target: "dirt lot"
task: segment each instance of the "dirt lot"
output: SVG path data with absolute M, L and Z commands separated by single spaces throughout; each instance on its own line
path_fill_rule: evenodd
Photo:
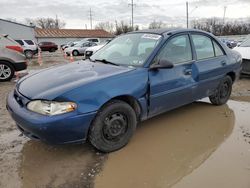
M 172 187 L 177 188 L 192 188 L 196 187 L 209 188 L 213 187 L 242 188 L 250 188 L 250 182 L 250 88 L 250 78 L 243 78 L 234 85 L 232 98 L 227 105 L 217 107 L 210 104 L 206 99 L 164 114 L 140 124 L 136 133 L 130 143 L 122 150 L 109 154 L 101 154 L 87 144 L 80 145 L 52 146 L 30 140 L 20 135 L 20 132 L 16 130 L 15 125 L 5 108 L 5 99 L 7 94 L 14 86 L 16 82 L 0 83 L 0 188 L 48 188 L 52 187 L 69 188 L 81 187 L 112 188 L 125 188 L 129 187 L 162 188 Z M 52 54 L 46 53 L 41 55 L 43 62 L 39 65 L 36 59 L 30 62 L 29 71 L 30 72 L 56 64 L 68 63 L 61 53 Z

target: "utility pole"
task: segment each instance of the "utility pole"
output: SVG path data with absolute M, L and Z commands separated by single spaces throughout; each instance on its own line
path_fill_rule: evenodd
M 187 0 L 186 5 L 186 14 L 187 24 L 186 22 L 187 26 L 187 30 L 189 27 L 189 5 Z
M 224 6 L 224 11 L 223 20 L 223 24 L 225 24 L 225 18 L 226 14 L 227 6 Z
M 134 30 L 134 6 L 137 4 L 134 4 L 134 0 L 131 0 L 131 3 L 127 5 L 131 6 L 132 15 L 131 22 L 132 29 Z
M 89 13 L 90 23 L 90 27 L 92 30 L 92 12 L 91 7 Z

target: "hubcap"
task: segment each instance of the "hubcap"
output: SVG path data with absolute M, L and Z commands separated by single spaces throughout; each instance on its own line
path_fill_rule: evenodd
M 125 134 L 127 130 L 128 125 L 127 120 L 127 119 L 124 115 L 119 113 L 115 113 L 106 118 L 104 122 L 103 133 L 104 136 L 107 140 L 114 141 L 120 140 Z
M 229 86 L 227 82 L 226 83 L 225 81 L 221 87 L 220 94 L 221 98 L 224 98 L 228 96 L 229 90 Z
M 33 54 L 31 51 L 27 51 L 29 52 L 26 52 L 26 56 L 27 58 L 31 58 Z
M 0 79 L 3 79 L 1 80 L 9 78 L 11 75 L 11 71 L 10 67 L 6 66 L 8 65 L 0 64 Z

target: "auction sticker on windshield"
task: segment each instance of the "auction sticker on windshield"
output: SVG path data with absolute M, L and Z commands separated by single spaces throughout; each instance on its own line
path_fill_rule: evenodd
M 142 35 L 142 38 L 149 39 L 158 40 L 161 36 L 160 35 L 152 34 L 146 34 Z

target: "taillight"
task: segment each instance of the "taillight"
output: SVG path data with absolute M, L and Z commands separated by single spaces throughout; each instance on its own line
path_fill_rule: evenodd
M 23 48 L 19 46 L 6 46 L 6 48 L 13 50 L 18 52 L 23 53 Z

